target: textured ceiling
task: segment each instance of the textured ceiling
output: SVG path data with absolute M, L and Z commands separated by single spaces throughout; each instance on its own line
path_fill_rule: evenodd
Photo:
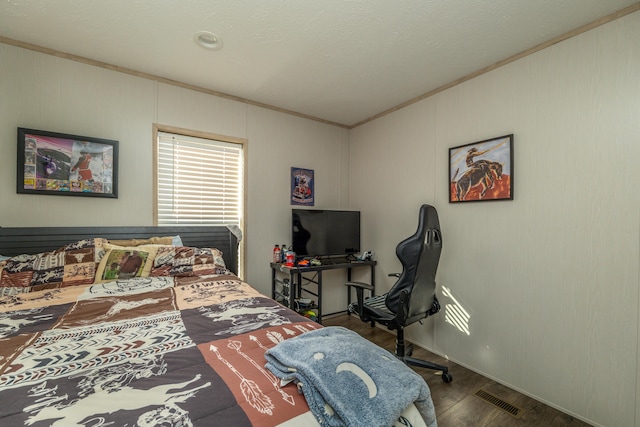
M 261 104 L 347 126 L 352 126 L 466 76 L 625 8 L 638 10 L 636 0 L 219 0 L 4 0 L 0 5 L 0 36 L 7 42 L 17 41 L 184 83 Z M 194 44 L 194 34 L 202 30 L 212 31 L 223 40 L 223 48 L 215 52 Z

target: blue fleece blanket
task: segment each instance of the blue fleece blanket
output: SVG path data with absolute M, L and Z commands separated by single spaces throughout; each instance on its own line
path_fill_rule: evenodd
M 266 368 L 279 378 L 296 382 L 308 403 L 312 412 L 322 426 L 375 426 L 386 427 L 394 425 L 405 408 L 414 403 L 428 427 L 437 426 L 435 412 L 429 389 L 424 379 L 389 352 L 361 337 L 357 333 L 341 327 L 324 327 L 281 342 L 266 352 Z

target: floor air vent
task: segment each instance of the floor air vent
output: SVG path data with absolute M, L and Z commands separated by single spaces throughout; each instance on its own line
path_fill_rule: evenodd
M 522 409 L 515 406 L 483 390 L 479 390 L 474 394 L 478 397 L 491 404 L 497 408 L 517 418 L 521 415 Z

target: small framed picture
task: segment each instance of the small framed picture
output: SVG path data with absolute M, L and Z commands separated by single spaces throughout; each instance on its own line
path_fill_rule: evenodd
M 295 205 L 314 206 L 314 171 L 310 169 L 305 169 L 293 167 L 291 169 L 291 188 L 290 195 L 291 205 Z
M 455 147 L 449 149 L 449 203 L 455 203 L 481 201 L 513 200 L 513 134 L 511 134 Z
M 117 198 L 118 180 L 118 141 L 23 128 L 18 128 L 17 183 L 17 193 Z

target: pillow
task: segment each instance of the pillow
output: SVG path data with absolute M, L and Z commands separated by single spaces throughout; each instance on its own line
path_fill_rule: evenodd
M 0 255 L 0 261 L 3 261 L 8 259 L 11 257 Z M 178 235 L 177 237 L 179 237 Z
M 95 278 L 95 283 L 100 283 L 108 281 L 126 279 L 134 277 L 148 277 L 150 273 L 159 245 L 153 244 L 125 247 L 108 243 L 104 243 L 105 252 L 98 266 Z
M 18 293 L 24 292 L 28 292 L 30 288 L 28 287 L 17 287 L 5 286 L 3 285 L 0 289 L 0 297 L 11 295 L 14 295 Z M 3 270 L 6 264 L 6 260 L 2 260 L 0 263 L 0 279 L 3 274 Z M 5 258 L 8 259 L 10 258 Z
M 0 270 L 0 294 L 4 295 L 27 292 L 45 289 L 93 283 L 96 269 L 96 262 L 107 240 L 100 238 L 95 238 L 70 243 L 57 250 L 30 255 L 26 254 L 16 256 L 3 261 Z
M 151 237 L 147 239 L 139 239 L 117 240 L 109 240 L 108 243 L 121 246 L 129 247 L 152 244 L 168 245 L 172 245 L 174 241 L 174 236 L 168 236 L 164 237 Z M 180 236 L 175 236 L 176 237 Z
M 220 250 L 213 248 L 199 248 L 180 246 L 160 246 L 158 248 L 151 272 L 150 276 L 199 276 L 211 274 L 230 274 L 227 270 Z

